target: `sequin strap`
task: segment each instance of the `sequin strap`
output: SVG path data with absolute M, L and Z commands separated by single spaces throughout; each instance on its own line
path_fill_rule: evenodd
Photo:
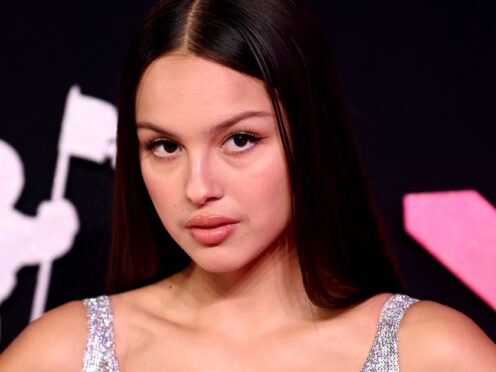
M 119 372 L 118 363 L 115 354 L 113 328 L 113 317 L 110 300 L 108 296 L 102 296 L 83 300 L 87 312 L 88 330 L 88 335 L 83 363 L 83 372 Z
M 361 372 L 399 372 L 398 345 L 397 333 L 399 328 L 400 322 L 408 307 L 419 300 L 401 294 L 397 294 L 392 296 L 386 301 L 380 314 L 379 321 L 374 341 L 364 366 Z

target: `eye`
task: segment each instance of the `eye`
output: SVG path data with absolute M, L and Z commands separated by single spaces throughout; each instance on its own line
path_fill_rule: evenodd
M 156 157 L 166 157 L 172 155 L 180 150 L 179 145 L 172 141 L 163 139 L 156 139 L 149 142 L 146 146 L 147 150 L 151 151 Z
M 252 133 L 246 132 L 240 132 L 232 135 L 224 142 L 223 146 L 227 146 L 227 151 L 234 153 L 237 153 L 246 151 L 253 147 L 256 142 L 260 141 L 263 138 Z

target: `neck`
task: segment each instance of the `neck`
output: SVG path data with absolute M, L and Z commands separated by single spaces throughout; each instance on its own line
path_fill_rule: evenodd
M 195 319 L 204 319 L 205 324 L 215 325 L 218 329 L 221 324 L 226 326 L 226 331 L 230 332 L 235 328 L 238 333 L 240 327 L 245 328 L 241 334 L 245 334 L 250 330 L 263 331 L 263 328 L 273 328 L 289 322 L 314 319 L 317 311 L 316 307 L 311 304 L 304 289 L 295 247 L 285 242 L 277 242 L 254 261 L 237 271 L 224 273 L 216 273 L 208 272 L 193 264 L 178 277 L 177 288 L 177 296 L 194 314 Z

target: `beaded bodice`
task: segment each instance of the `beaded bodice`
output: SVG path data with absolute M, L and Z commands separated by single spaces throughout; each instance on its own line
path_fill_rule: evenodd
M 115 353 L 114 337 L 113 330 L 113 316 L 109 296 L 100 296 L 100 297 L 82 300 L 87 312 L 88 334 L 85 352 L 83 362 L 83 372 L 118 372 L 119 368 Z
M 418 301 L 418 300 L 405 295 L 397 294 L 390 297 L 384 305 L 381 311 L 374 341 L 363 368 L 360 372 L 399 372 L 398 345 L 397 333 L 399 329 L 400 322 L 409 306 Z
M 83 365 L 83 372 L 119 372 L 119 367 L 115 352 L 115 345 L 113 331 L 113 315 L 109 298 L 105 295 L 100 297 L 82 300 L 87 310 L 88 326 L 88 335 Z M 400 322 L 409 306 L 418 301 L 418 300 L 405 295 L 397 294 L 392 296 L 386 301 L 380 314 L 379 320 L 375 337 L 364 366 L 360 372 L 399 372 L 398 349 L 398 343 L 397 334 Z

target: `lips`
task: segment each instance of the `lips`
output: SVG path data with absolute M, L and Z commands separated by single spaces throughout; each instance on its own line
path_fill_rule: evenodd
M 230 236 L 235 229 L 239 221 L 228 217 L 216 215 L 203 215 L 199 216 L 196 216 L 188 220 L 185 226 L 189 231 L 193 238 L 203 245 L 210 246 L 218 245 Z

